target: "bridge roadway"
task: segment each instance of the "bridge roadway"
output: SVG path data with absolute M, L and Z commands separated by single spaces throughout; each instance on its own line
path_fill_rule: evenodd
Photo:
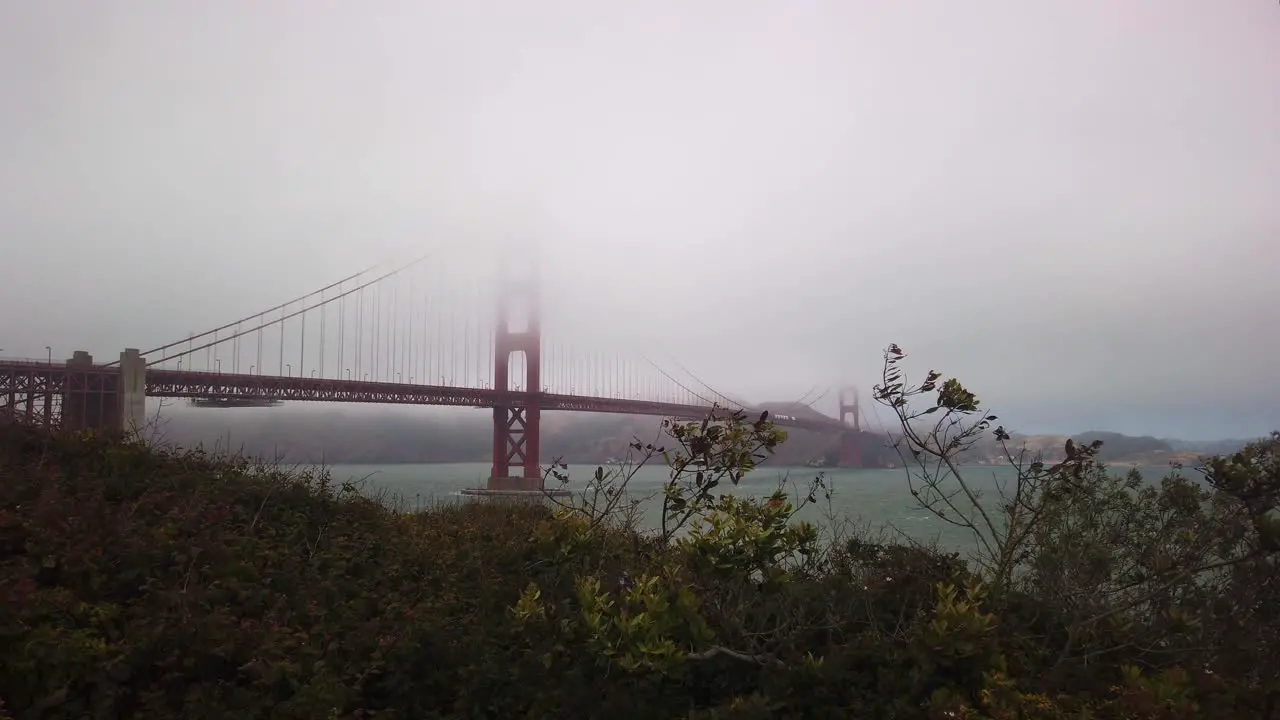
M 711 406 L 631 399 L 587 397 L 572 395 L 387 382 L 160 369 L 148 368 L 145 373 L 146 396 L 155 397 L 227 400 L 263 400 L 399 404 L 485 408 L 522 406 L 534 399 L 542 410 L 663 416 L 695 421 L 706 417 Z M 71 368 L 59 363 L 19 360 L 11 361 L 0 360 L 0 404 L 9 398 L 101 389 L 111 393 L 118 367 Z M 770 418 L 777 426 L 829 432 L 847 429 L 837 420 L 774 415 Z M 758 417 L 760 411 L 747 408 L 748 418 Z

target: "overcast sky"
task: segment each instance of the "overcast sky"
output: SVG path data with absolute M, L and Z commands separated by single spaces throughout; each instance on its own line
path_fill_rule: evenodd
M 932 366 L 960 377 L 1014 427 L 1035 433 L 1100 429 L 1202 438 L 1261 434 L 1280 425 L 1280 5 L 1271 0 L 666 1 L 331 2 L 307 1 L 0 2 L 0 355 L 63 356 L 80 347 L 108 357 L 126 346 L 149 347 L 262 309 L 372 263 L 448 247 L 451 277 L 467 277 L 466 256 L 482 238 L 518 241 L 552 279 L 544 320 L 549 341 L 573 344 L 630 332 L 632 345 L 661 347 L 718 389 L 754 400 L 794 398 L 812 387 L 856 383 L 869 394 L 885 343 L 900 342 L 920 373 Z

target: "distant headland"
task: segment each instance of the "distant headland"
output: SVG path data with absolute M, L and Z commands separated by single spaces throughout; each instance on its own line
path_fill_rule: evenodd
M 162 414 L 158 435 L 166 442 L 237 450 L 253 456 L 275 457 L 290 463 L 370 464 L 487 462 L 493 449 L 483 427 L 489 422 L 487 414 L 459 413 L 449 416 L 410 416 L 392 413 L 368 413 L 342 408 L 324 410 L 286 407 L 237 412 L 188 408 Z M 659 418 L 618 415 L 554 413 L 543 417 L 543 458 L 559 457 L 572 464 L 597 464 L 625 456 L 634 437 L 650 442 L 660 436 Z M 1190 441 L 1089 431 L 1070 436 L 1077 442 L 1104 441 L 1100 459 L 1114 467 L 1135 466 L 1193 465 L 1201 455 L 1234 452 L 1249 440 Z M 829 467 L 837 464 L 839 439 L 831 434 L 793 429 L 770 463 L 775 465 Z M 1050 462 L 1061 460 L 1067 435 L 1014 434 L 1010 445 Z M 1002 452 L 993 440 L 976 444 L 963 459 L 968 464 L 1000 464 Z M 788 402 L 759 403 L 758 408 L 794 416 L 818 413 L 809 407 Z

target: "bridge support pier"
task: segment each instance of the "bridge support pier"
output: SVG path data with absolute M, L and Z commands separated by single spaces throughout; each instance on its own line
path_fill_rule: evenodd
M 540 491 L 544 487 L 539 461 L 540 425 L 540 409 L 534 401 L 522 407 L 495 407 L 493 411 L 494 445 L 494 461 L 486 489 L 493 491 Z
M 118 370 L 108 370 L 95 366 L 92 355 L 85 351 L 76 351 L 66 363 L 68 379 L 62 399 L 61 416 L 63 428 L 71 430 L 93 430 L 97 432 L 122 432 L 135 437 L 145 426 L 145 401 L 146 397 L 145 362 L 137 349 L 130 348 L 121 353 Z
M 119 425 L 115 383 L 110 381 L 110 376 L 95 370 L 93 357 L 88 352 L 77 350 L 66 362 L 68 379 L 62 400 L 61 422 L 65 430 L 100 430 Z
M 845 431 L 840 436 L 839 458 L 838 467 L 843 468 L 861 468 L 865 467 L 860 445 L 860 433 Z
M 146 365 L 137 348 L 130 348 L 123 351 L 120 356 L 120 390 L 118 396 L 120 420 L 120 428 L 134 438 L 140 436 L 146 424 Z

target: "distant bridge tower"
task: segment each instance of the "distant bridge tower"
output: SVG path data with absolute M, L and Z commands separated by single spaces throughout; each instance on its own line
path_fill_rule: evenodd
M 842 424 L 849 425 L 846 421 L 846 417 L 852 415 L 852 427 L 856 433 L 861 431 L 861 417 L 858 391 L 856 387 L 845 387 L 840 390 L 839 399 L 839 419 Z
M 861 444 L 862 442 L 861 415 L 858 391 L 853 387 L 845 387 L 840 390 L 839 399 L 839 417 L 841 424 L 848 428 L 841 434 L 840 447 L 839 466 L 843 468 L 859 468 L 864 467 Z M 847 420 L 848 416 L 853 416 L 851 425 Z

